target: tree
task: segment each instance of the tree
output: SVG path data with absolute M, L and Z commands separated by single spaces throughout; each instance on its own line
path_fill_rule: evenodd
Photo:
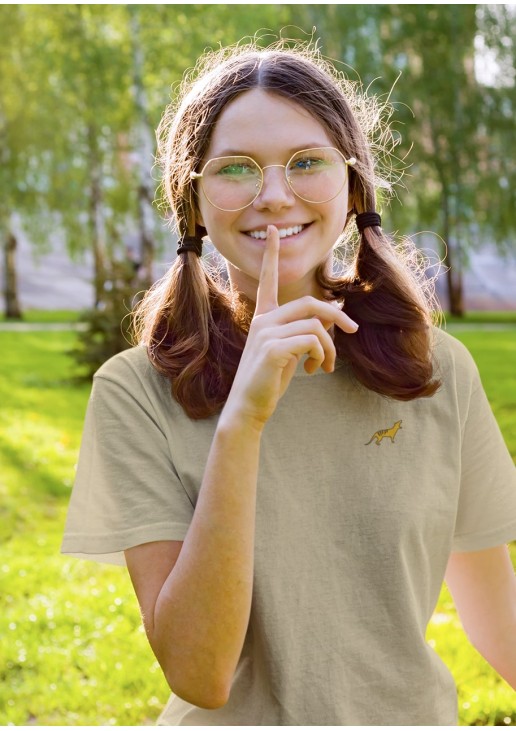
M 516 112 L 516 43 L 516 14 L 512 5 L 479 5 L 477 9 L 477 32 L 475 43 L 478 58 L 477 69 L 477 78 L 479 82 L 482 102 L 482 117 L 478 132 L 479 166 L 479 194 L 476 207 L 476 216 L 480 229 L 487 232 L 497 243 L 503 253 L 514 247 L 516 197 L 516 169 L 510 152 L 514 145 L 514 119 Z
M 412 164 L 405 176 L 409 190 L 384 213 L 387 226 L 404 230 L 437 229 L 448 246 L 452 308 L 461 312 L 460 278 L 472 240 L 485 232 L 503 247 L 514 230 L 514 170 L 506 153 L 512 141 L 514 109 L 514 14 L 506 6 L 370 5 L 289 5 L 237 6 L 184 4 L 180 5 L 98 6 L 21 6 L 0 8 L 0 157 L 0 235 L 13 249 L 14 221 L 19 220 L 37 248 L 48 248 L 55 233 L 61 231 L 72 257 L 92 249 L 95 261 L 96 303 L 100 306 L 110 262 L 119 258 L 126 231 L 138 232 L 139 249 L 134 256 L 143 262 L 142 288 L 150 284 L 153 255 L 166 237 L 151 204 L 156 183 L 150 176 L 154 146 L 152 136 L 168 98 L 168 93 L 211 40 L 213 49 L 256 34 L 262 46 L 279 37 L 312 39 L 353 80 L 394 102 L 405 140 L 399 148 L 402 159 L 413 143 Z M 474 63 L 480 52 L 492 55 L 501 73 L 494 79 L 480 81 Z
M 2 245 L 4 273 L 3 286 L 5 301 L 5 317 L 21 320 L 22 314 L 18 293 L 16 263 L 18 237 L 16 229 L 14 211 L 22 212 L 29 209 L 33 197 L 23 184 L 24 173 L 29 165 L 30 153 L 26 143 L 28 130 L 23 98 L 18 91 L 25 86 L 26 80 L 24 72 L 23 54 L 24 28 L 22 14 L 19 8 L 8 8 L 3 5 L 0 9 L 0 77 L 2 81 L 0 88 L 0 237 Z
M 153 193 L 152 189 L 151 170 L 153 159 L 153 143 L 148 113 L 148 106 L 146 92 L 143 79 L 144 75 L 144 49 L 141 42 L 139 23 L 139 9 L 137 5 L 128 6 L 130 17 L 130 32 L 132 51 L 133 90 L 135 106 L 135 135 L 137 142 L 135 149 L 137 161 L 138 187 L 138 217 L 140 237 L 141 264 L 144 275 L 144 288 L 149 288 L 153 282 L 152 266 L 154 247 L 153 234 L 154 224 L 152 207 Z
M 446 245 L 444 260 L 447 267 L 448 293 L 451 313 L 460 316 L 464 314 L 463 295 L 463 271 L 465 263 L 467 228 L 472 224 L 474 185 L 466 183 L 477 156 L 476 135 L 478 126 L 479 96 L 473 69 L 474 39 L 476 27 L 474 5 L 448 6 L 438 11 L 434 5 L 423 9 L 419 6 L 414 7 L 413 14 L 404 17 L 404 26 L 419 49 L 419 63 L 411 65 L 409 74 L 420 89 L 417 114 L 420 132 L 418 152 L 425 167 L 431 164 L 440 188 L 441 232 Z
M 397 123 L 394 133 L 403 139 L 397 156 L 409 163 L 403 181 L 407 189 L 399 194 L 402 206 L 395 199 L 383 215 L 388 227 L 404 231 L 430 229 L 437 232 L 446 245 L 441 253 L 448 268 L 448 290 L 452 312 L 463 313 L 462 278 L 470 249 L 485 236 L 497 242 L 501 251 L 505 250 L 514 232 L 514 209 L 515 171 L 507 152 L 512 145 L 515 94 L 514 73 L 514 43 L 516 14 L 507 6 L 485 5 L 445 6 L 422 5 L 325 6 L 303 6 L 305 22 L 317 25 L 323 52 L 339 62 L 349 78 L 360 78 L 365 90 L 371 85 L 373 93 L 388 96 L 395 106 Z M 499 71 L 481 81 L 478 74 L 479 59 L 487 58 Z

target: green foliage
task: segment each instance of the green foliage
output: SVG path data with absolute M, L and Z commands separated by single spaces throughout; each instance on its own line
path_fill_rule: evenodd
M 137 40 L 144 54 L 143 82 L 148 100 L 147 118 L 150 134 L 157 124 L 171 88 L 207 46 L 227 45 L 258 33 L 263 45 L 280 36 L 318 41 L 324 53 L 352 78 L 358 78 L 375 93 L 390 94 L 403 129 L 404 155 L 414 143 L 412 177 L 406 177 L 413 192 L 406 200 L 407 209 L 393 208 L 394 225 L 439 227 L 443 194 L 451 195 L 453 224 L 485 230 L 505 242 L 514 230 L 514 173 L 506 156 L 514 115 L 514 15 L 506 6 L 474 5 L 264 5 L 238 6 L 182 4 L 175 5 L 105 6 L 4 6 L 0 28 L 0 68 L 4 82 L 2 92 L 4 150 L 13 164 L 21 154 L 19 166 L 8 171 L 5 182 L 18 180 L 27 201 L 32 194 L 47 213 L 46 237 L 56 223 L 47 216 L 53 210 L 66 232 L 71 251 L 89 246 L 82 216 L 87 216 L 92 154 L 98 157 L 105 177 L 105 213 L 111 227 L 123 227 L 124 216 L 135 219 L 137 180 L 128 161 L 139 143 L 133 84 L 133 44 L 130 19 L 136 15 L 140 30 Z M 475 74 L 475 53 L 483 53 L 500 65 L 497 80 L 479 82 Z M 36 236 L 36 218 L 18 197 L 9 206 L 25 213 Z M 491 215 L 496 200 L 497 216 Z
M 79 331 L 77 346 L 69 353 L 80 367 L 79 379 L 90 380 L 101 365 L 111 357 L 133 345 L 131 337 L 131 319 L 130 314 L 138 296 L 138 281 L 133 267 L 130 262 L 116 262 L 111 263 L 109 269 L 102 278 L 103 293 L 102 300 L 97 307 L 84 312 L 78 320 L 85 327 Z
M 2 640 L 0 671 L 0 721 L 9 725 L 145 725 L 154 723 L 168 697 L 168 688 L 143 634 L 132 586 L 125 570 L 67 558 L 58 554 L 90 386 L 73 386 L 70 377 L 73 364 L 67 353 L 73 348 L 77 335 L 71 332 L 0 333 L 0 397 L 2 424 L 0 443 L 0 629 Z M 459 624 L 449 595 L 444 588 L 426 636 L 454 674 L 458 687 L 461 725 L 516 725 L 516 702 L 514 693 L 469 645 Z M 479 364 L 484 384 L 498 416 L 499 404 L 497 393 L 503 392 L 511 408 L 510 420 L 514 423 L 516 415 L 516 386 L 514 376 L 513 332 L 460 333 Z M 502 427 L 512 453 L 516 456 L 516 432 Z
M 513 245 L 516 180 L 508 151 L 512 142 L 515 98 L 514 67 L 515 13 L 503 5 L 181 5 L 30 5 L 0 6 L 0 236 L 6 232 L 14 213 L 37 248 L 49 250 L 54 236 L 62 235 L 72 256 L 96 245 L 98 275 L 103 259 L 117 258 L 125 235 L 136 233 L 140 214 L 142 171 L 153 167 L 152 155 L 142 150 L 142 139 L 151 138 L 172 90 L 173 97 L 183 73 L 206 47 L 215 48 L 257 35 L 262 46 L 279 37 L 314 41 L 350 78 L 362 81 L 364 89 L 389 98 L 395 107 L 397 121 L 393 127 L 400 167 L 410 165 L 403 179 L 406 188 L 384 213 L 386 228 L 404 233 L 429 229 L 438 232 L 447 244 L 457 270 L 466 262 L 468 248 L 493 239 L 505 251 Z M 159 248 L 167 236 L 156 215 L 151 217 L 153 244 Z M 141 109 L 135 94 L 135 79 L 140 77 L 147 108 Z M 494 58 L 498 73 L 477 74 L 479 67 L 489 67 Z

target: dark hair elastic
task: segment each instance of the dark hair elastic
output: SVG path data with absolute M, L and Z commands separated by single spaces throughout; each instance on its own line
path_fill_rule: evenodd
M 359 232 L 362 232 L 366 227 L 376 226 L 381 227 L 381 218 L 379 214 L 375 212 L 364 212 L 356 215 L 356 224 Z
M 184 252 L 194 252 L 199 258 L 202 254 L 202 250 L 203 242 L 201 238 L 197 236 L 184 236 L 178 241 L 178 245 L 177 252 L 178 255 Z

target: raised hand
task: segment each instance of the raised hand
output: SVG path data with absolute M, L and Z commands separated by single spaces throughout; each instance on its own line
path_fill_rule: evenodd
M 279 234 L 275 226 L 269 226 L 261 268 L 255 313 L 234 382 L 225 407 L 225 412 L 263 426 L 273 413 L 281 396 L 285 393 L 302 356 L 308 355 L 303 367 L 309 373 L 314 373 L 320 366 L 326 373 L 334 370 L 336 354 L 334 343 L 327 329 L 334 325 L 349 333 L 356 332 L 358 325 L 339 309 L 333 305 L 310 296 L 306 296 L 279 306 L 278 301 L 278 276 L 280 243 Z

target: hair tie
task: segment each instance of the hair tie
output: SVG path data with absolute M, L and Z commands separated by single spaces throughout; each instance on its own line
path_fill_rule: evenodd
M 364 229 L 368 227 L 375 226 L 381 227 L 381 219 L 380 215 L 376 212 L 364 212 L 356 215 L 356 224 L 359 232 L 361 233 Z
M 178 245 L 177 252 L 178 255 L 184 252 L 194 252 L 199 258 L 202 254 L 202 250 L 203 242 L 201 238 L 197 236 L 184 236 L 178 241 Z

